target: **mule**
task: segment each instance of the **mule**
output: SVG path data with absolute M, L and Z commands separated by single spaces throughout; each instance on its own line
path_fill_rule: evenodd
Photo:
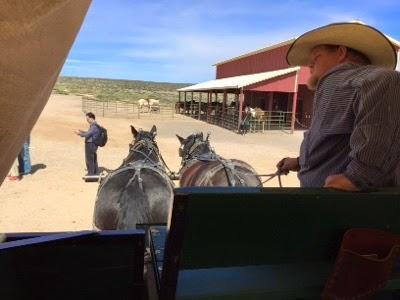
M 108 174 L 101 182 L 98 189 L 94 213 L 94 225 L 98 228 L 103 230 L 122 229 L 132 229 L 136 228 L 136 224 L 147 223 L 166 223 L 173 198 L 173 191 L 174 185 L 168 175 L 162 158 L 155 140 L 156 132 L 155 125 L 149 132 L 141 130 L 137 131 L 132 125 L 131 130 L 134 138 L 133 142 L 129 145 L 129 152 L 127 157 L 123 161 L 120 167 Z
M 179 174 L 181 187 L 198 186 L 217 186 L 221 187 L 225 186 L 238 187 L 262 186 L 261 179 L 257 176 L 255 171 L 250 165 L 243 161 L 235 159 L 226 159 L 216 154 L 209 144 L 209 135 L 204 139 L 203 133 L 196 133 L 184 138 L 177 135 L 181 145 L 179 153 L 182 159 Z

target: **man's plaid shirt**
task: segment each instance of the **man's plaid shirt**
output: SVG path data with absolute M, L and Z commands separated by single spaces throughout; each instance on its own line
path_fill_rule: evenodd
M 343 64 L 332 69 L 320 80 L 314 98 L 313 119 L 310 129 L 306 132 L 300 151 L 300 169 L 298 176 L 303 187 L 322 187 L 327 177 L 334 174 L 343 174 L 361 189 L 372 189 L 381 187 L 400 186 L 400 73 L 398 72 L 370 65 L 362 66 L 350 64 Z

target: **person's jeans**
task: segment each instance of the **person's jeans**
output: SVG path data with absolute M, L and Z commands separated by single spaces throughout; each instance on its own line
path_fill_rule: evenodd
M 30 137 L 28 137 L 24 142 L 22 149 L 18 156 L 19 168 L 19 170 L 20 174 L 24 175 L 29 174 L 33 171 L 32 170 L 30 155 L 30 148 L 29 150 L 30 144 Z
M 87 142 L 89 143 L 85 143 L 85 156 L 86 164 L 88 175 L 94 175 L 98 174 L 98 169 L 97 154 L 96 152 L 98 147 L 93 143 L 91 142 Z

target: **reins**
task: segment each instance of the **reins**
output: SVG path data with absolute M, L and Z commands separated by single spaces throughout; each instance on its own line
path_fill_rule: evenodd
M 268 174 L 257 174 L 258 177 L 269 177 L 269 178 L 261 182 L 261 184 L 257 187 L 262 187 L 264 183 L 265 183 L 271 180 L 276 177 L 278 178 L 279 186 L 281 188 L 283 187 L 282 184 L 281 178 L 282 172 L 278 170 L 274 173 Z

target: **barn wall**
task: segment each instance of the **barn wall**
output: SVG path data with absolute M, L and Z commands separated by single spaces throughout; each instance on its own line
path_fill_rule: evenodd
M 217 79 L 241 75 L 245 75 L 270 71 L 281 69 L 288 68 L 289 66 L 286 61 L 286 54 L 288 49 L 290 45 L 286 45 L 278 48 L 273 49 L 269 51 L 264 52 L 255 54 L 250 56 L 239 59 L 216 66 L 216 77 Z
M 245 90 L 259 91 L 268 92 L 270 91 L 275 92 L 294 92 L 294 89 L 296 73 L 290 73 L 292 74 L 287 74 L 276 78 L 265 81 L 249 86 L 246 87 Z

